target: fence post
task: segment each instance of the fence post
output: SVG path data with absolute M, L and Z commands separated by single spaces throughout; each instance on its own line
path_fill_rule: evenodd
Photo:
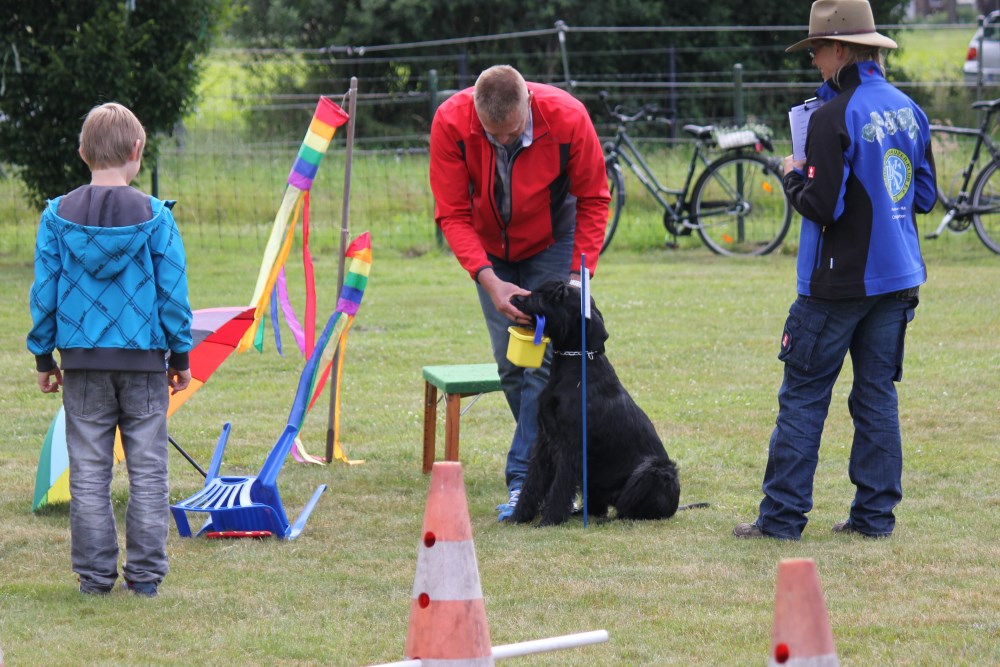
M 558 31 L 558 38 L 563 68 L 563 72 L 565 84 L 568 91 L 572 90 L 575 86 L 574 82 L 571 80 L 568 61 L 568 53 L 566 45 L 566 33 L 569 29 L 566 23 L 562 20 L 557 20 L 554 25 Z
M 743 124 L 745 120 L 743 104 L 743 97 L 742 80 L 743 68 L 741 63 L 736 63 L 733 68 L 734 88 L 734 113 L 735 125 L 739 126 Z
M 436 69 L 430 69 L 428 73 L 428 88 L 430 107 L 430 117 L 432 123 L 438 106 L 438 78 Z M 435 224 L 435 235 L 437 246 L 442 249 L 445 246 L 443 234 L 440 227 Z
M 671 121 L 677 121 L 677 92 L 676 85 L 677 81 L 676 66 L 676 45 L 670 44 L 668 51 L 668 69 L 670 86 L 668 89 L 670 117 Z M 676 138 L 676 134 L 677 122 L 672 122 L 668 125 L 669 131 L 669 138 L 672 140 Z
M 980 31 L 977 50 L 977 71 L 978 69 L 976 88 L 976 99 L 979 100 L 983 99 L 983 89 L 985 80 L 983 67 L 984 63 L 983 56 L 983 49 L 986 30 L 985 15 L 979 15 L 977 21 Z M 977 122 L 981 122 L 984 111 L 980 109 L 977 114 Z

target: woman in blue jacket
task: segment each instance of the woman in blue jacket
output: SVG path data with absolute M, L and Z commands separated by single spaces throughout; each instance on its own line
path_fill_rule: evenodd
M 884 49 L 896 48 L 895 42 L 877 32 L 868 0 L 818 0 L 812 4 L 808 37 L 786 49 L 790 52 L 807 50 L 825 80 L 816 95 L 824 104 L 810 118 L 804 160 L 784 159 L 784 189 L 803 217 L 797 267 L 797 298 L 791 307 L 782 335 L 779 357 L 784 363 L 784 378 L 779 394 L 779 412 L 770 443 L 759 514 L 755 522 L 736 525 L 734 536 L 743 538 L 764 537 L 799 540 L 812 506 L 812 490 L 822 432 L 834 385 L 849 351 L 855 377 L 847 404 L 855 426 L 848 473 L 857 490 L 847 520 L 833 524 L 834 532 L 888 538 L 895 526 L 894 509 L 902 497 L 902 450 L 895 382 L 901 381 L 905 332 L 918 303 L 918 288 L 927 278 L 920 249 L 916 214 L 931 211 L 937 195 L 927 116 L 912 100 L 884 79 Z

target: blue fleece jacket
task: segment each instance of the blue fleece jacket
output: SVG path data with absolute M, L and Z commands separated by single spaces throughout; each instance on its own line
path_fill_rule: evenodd
M 885 294 L 918 286 L 926 281 L 926 269 L 920 250 L 916 214 L 930 212 L 936 201 L 935 172 L 927 117 L 917 104 L 885 80 L 875 62 L 864 62 L 843 69 L 839 86 L 828 80 L 816 93 L 825 103 L 812 115 L 807 136 L 805 169 L 792 171 L 784 177 L 784 187 L 797 211 L 803 215 L 798 256 L 798 291 L 801 295 L 838 299 Z
M 36 239 L 35 280 L 29 293 L 33 326 L 27 338 L 27 347 L 36 357 L 38 371 L 51 370 L 53 349 L 59 348 L 62 369 L 91 369 L 115 371 L 161 371 L 166 369 L 165 352 L 171 351 L 170 365 L 179 371 L 188 369 L 188 352 L 192 349 L 191 319 L 183 244 L 168 203 L 149 196 L 151 218 L 137 223 L 119 221 L 113 227 L 100 220 L 87 225 L 68 220 L 58 214 L 61 197 L 50 200 L 42 215 Z M 102 212 L 119 210 L 106 204 Z

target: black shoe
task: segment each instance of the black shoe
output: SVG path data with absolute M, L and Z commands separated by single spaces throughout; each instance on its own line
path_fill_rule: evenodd
M 733 536 L 742 539 L 753 539 L 766 537 L 759 527 L 756 523 L 740 523 L 735 526 L 733 530 Z
M 158 595 L 157 584 L 154 582 L 131 582 L 126 579 L 123 583 L 123 588 L 128 591 L 130 591 L 137 595 L 147 597 L 155 597 Z
M 79 591 L 81 594 L 98 596 L 106 596 L 110 594 L 113 588 L 91 586 L 82 584 L 80 584 Z
M 861 536 L 868 539 L 885 539 L 891 536 L 891 534 L 873 535 L 867 534 L 857 530 L 849 520 L 836 522 L 832 527 L 832 532 L 836 534 L 853 534 Z
M 78 575 L 77 579 L 80 593 L 88 595 L 105 596 L 110 594 L 113 590 L 113 586 L 100 586 L 88 580 L 83 580 Z

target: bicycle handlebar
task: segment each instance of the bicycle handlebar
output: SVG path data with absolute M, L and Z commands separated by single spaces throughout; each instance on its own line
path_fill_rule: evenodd
M 650 103 L 642 105 L 636 113 L 628 114 L 620 104 L 612 108 L 609 103 L 607 91 L 600 91 L 599 98 L 603 103 L 608 114 L 620 123 L 631 123 L 643 119 L 650 121 L 668 124 L 669 125 L 673 124 L 673 120 L 667 117 L 654 115 L 659 111 L 658 105 Z

